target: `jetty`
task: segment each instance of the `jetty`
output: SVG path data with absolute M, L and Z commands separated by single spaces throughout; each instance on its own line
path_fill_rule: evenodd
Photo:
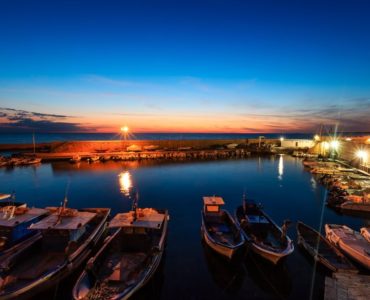
M 353 274 L 341 273 L 334 273 L 332 277 L 325 277 L 325 291 L 324 300 L 365 300 L 369 298 L 370 292 L 370 276 L 366 275 Z

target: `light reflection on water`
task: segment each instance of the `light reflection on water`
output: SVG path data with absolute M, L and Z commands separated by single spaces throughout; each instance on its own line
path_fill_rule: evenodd
M 283 179 L 284 169 L 284 162 L 283 155 L 281 155 L 279 156 L 278 171 L 278 179 L 281 180 Z
M 120 190 L 123 195 L 127 197 L 130 197 L 130 193 L 133 185 L 131 177 L 131 174 L 127 171 L 123 171 L 125 172 L 122 172 L 118 175 L 119 179 Z

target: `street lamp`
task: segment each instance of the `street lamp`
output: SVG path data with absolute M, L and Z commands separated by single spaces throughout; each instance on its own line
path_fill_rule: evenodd
M 320 141 L 320 137 L 317 133 L 314 137 L 315 142 L 316 141 Z
M 122 126 L 121 128 L 121 131 L 123 134 L 125 141 L 127 138 L 127 137 L 129 130 L 128 126 L 124 125 L 126 126 Z
M 367 160 L 368 154 L 365 150 L 359 150 L 356 152 L 356 156 L 360 159 L 361 164 L 364 165 L 364 164 Z

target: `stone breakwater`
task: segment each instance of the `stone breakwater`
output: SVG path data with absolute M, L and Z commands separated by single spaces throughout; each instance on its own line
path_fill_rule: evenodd
M 279 140 L 237 139 L 231 140 L 130 140 L 106 141 L 82 141 L 56 142 L 40 145 L 36 145 L 36 152 L 29 151 L 30 147 L 26 145 L 22 145 L 18 149 L 10 145 L 0 145 L 0 150 L 22 151 L 24 155 L 35 155 L 43 160 L 68 160 L 75 156 L 79 156 L 82 160 L 88 159 L 96 161 L 123 160 L 127 161 L 132 160 L 155 159 L 180 160 L 193 159 L 215 159 L 238 158 L 246 157 L 255 152 L 262 153 L 271 153 L 271 146 L 277 144 Z

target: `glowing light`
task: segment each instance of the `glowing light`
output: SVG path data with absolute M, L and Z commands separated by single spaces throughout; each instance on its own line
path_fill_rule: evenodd
M 369 154 L 365 151 L 363 150 L 359 150 L 356 152 L 356 156 L 361 159 L 362 159 L 363 162 L 367 161 L 368 155 Z
M 338 149 L 340 145 L 339 141 L 335 140 L 334 140 L 330 142 L 330 147 L 334 150 L 338 150 Z
M 281 180 L 282 180 L 283 175 L 284 171 L 284 166 L 283 155 L 280 155 L 279 159 L 278 168 L 278 179 Z
M 369 137 L 366 141 L 366 143 L 370 143 L 370 139 Z
M 317 133 L 314 137 L 315 142 L 316 141 L 320 141 L 320 137 Z
M 126 172 L 123 172 L 118 175 L 120 188 L 121 193 L 128 197 L 130 196 L 130 191 L 132 187 L 132 181 L 130 173 L 128 171 L 124 171 Z
M 325 141 L 325 142 L 322 143 L 323 147 L 325 150 L 329 149 L 329 143 Z
M 125 133 L 127 133 L 129 130 L 128 126 L 123 126 L 122 128 L 121 126 L 121 131 Z
M 283 142 L 284 141 L 284 137 L 280 137 L 280 141 Z
M 344 140 L 348 141 L 352 141 L 352 139 L 351 138 L 347 138 Z

